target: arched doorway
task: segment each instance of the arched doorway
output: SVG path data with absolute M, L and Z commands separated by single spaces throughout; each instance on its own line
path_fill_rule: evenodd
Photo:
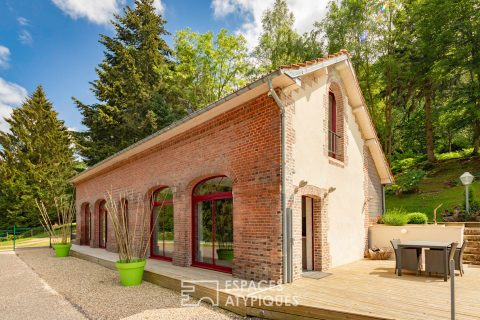
M 202 181 L 194 188 L 192 197 L 193 209 L 192 234 L 193 232 L 193 261 L 192 265 L 227 272 L 232 272 L 233 252 L 233 208 L 232 181 L 227 177 L 222 176 L 218 177 L 213 177 Z
M 106 205 L 106 201 L 102 200 L 99 205 L 99 211 L 98 209 L 99 215 L 99 247 L 102 248 L 106 248 L 107 244 L 108 222 Z
M 170 188 L 165 187 L 156 190 L 152 196 L 152 208 L 151 225 L 152 231 L 150 251 L 151 249 L 151 258 L 161 259 L 171 261 L 173 256 L 174 248 L 174 219 L 173 194 Z

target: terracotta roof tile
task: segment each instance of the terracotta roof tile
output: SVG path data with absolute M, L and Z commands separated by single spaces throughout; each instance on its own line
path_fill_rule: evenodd
M 280 66 L 280 69 L 297 69 L 325 61 L 342 55 L 348 55 L 348 51 L 344 49 L 343 49 L 338 52 L 333 54 L 326 55 L 323 57 L 321 57 L 311 60 L 300 63 L 296 63 L 287 65 L 284 65 Z

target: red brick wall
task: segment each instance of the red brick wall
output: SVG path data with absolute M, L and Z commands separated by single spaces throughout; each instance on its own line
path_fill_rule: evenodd
M 275 280 L 281 279 L 281 252 L 280 173 L 280 119 L 278 107 L 273 100 L 266 95 L 262 95 L 207 122 L 178 135 L 135 157 L 88 180 L 79 182 L 76 186 L 76 195 L 78 212 L 77 221 L 81 221 L 81 204 L 88 202 L 92 209 L 94 230 L 92 246 L 98 246 L 98 213 L 97 200 L 103 198 L 106 191 L 111 191 L 115 194 L 130 192 L 143 196 L 143 202 L 148 203 L 148 194 L 158 186 L 170 186 L 174 193 L 174 209 L 175 253 L 172 262 L 177 265 L 188 266 L 192 263 L 192 209 L 191 196 L 194 186 L 201 180 L 210 176 L 225 175 L 233 180 L 234 263 L 233 275 L 243 278 L 258 280 L 262 279 Z M 116 250 L 110 222 L 108 234 L 107 250 Z M 129 209 L 135 207 L 135 199 L 129 199 Z

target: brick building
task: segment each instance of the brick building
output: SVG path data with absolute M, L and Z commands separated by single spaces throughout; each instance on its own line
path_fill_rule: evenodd
M 150 248 L 150 258 L 167 260 L 176 265 L 200 267 L 231 273 L 239 278 L 259 280 L 293 281 L 306 270 L 323 270 L 362 258 L 367 239 L 367 228 L 383 211 L 383 186 L 392 182 L 392 176 L 377 137 L 347 53 L 343 51 L 334 55 L 301 64 L 285 66 L 251 83 L 245 87 L 93 166 L 72 179 L 76 188 L 77 214 L 77 232 L 80 244 L 115 251 L 115 240 L 104 205 L 105 192 L 109 191 L 116 195 L 129 193 L 128 206 L 133 207 L 135 201 L 142 201 L 148 206 L 153 203 Z M 128 217 L 131 224 L 135 217 Z

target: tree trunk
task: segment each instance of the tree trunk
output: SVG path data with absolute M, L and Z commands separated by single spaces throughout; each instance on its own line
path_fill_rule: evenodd
M 436 160 L 434 152 L 433 124 L 432 121 L 432 98 L 433 92 L 430 84 L 428 84 L 425 89 L 425 103 L 424 107 L 425 113 L 426 138 L 427 144 L 426 148 L 428 161 L 435 162 Z
M 480 119 L 477 119 L 474 124 L 473 144 L 474 149 L 473 150 L 473 155 L 479 155 L 480 153 Z
M 385 116 L 384 147 L 384 151 L 388 161 L 389 159 L 390 161 L 392 150 L 392 142 L 393 126 L 392 121 L 393 123 L 392 114 L 392 106 L 389 99 L 387 99 L 385 105 L 385 110 L 384 114 Z

